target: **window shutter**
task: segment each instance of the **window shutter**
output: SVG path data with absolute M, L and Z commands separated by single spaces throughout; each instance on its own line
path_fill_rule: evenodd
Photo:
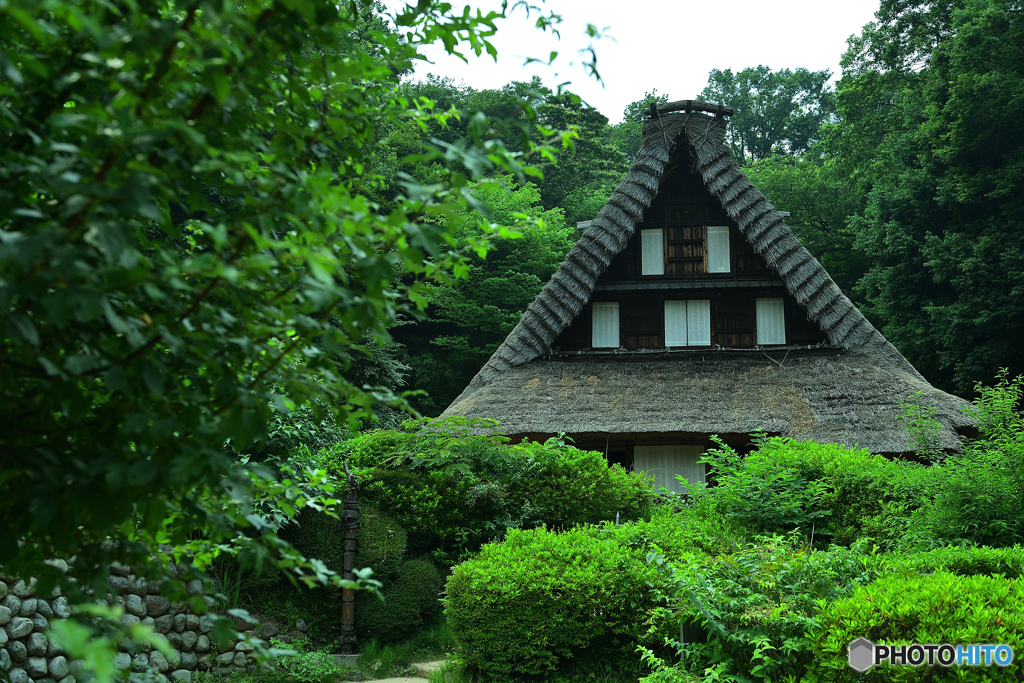
M 642 275 L 664 275 L 664 229 L 649 229 L 641 231 Z
M 698 445 L 673 445 L 671 446 L 635 446 L 634 451 L 634 470 L 653 475 L 655 488 L 662 487 L 676 493 L 684 493 L 683 486 L 674 478 L 678 475 L 684 476 L 690 484 L 705 481 L 704 463 L 698 462 L 705 449 Z
M 728 226 L 707 226 L 707 249 L 708 273 L 730 273 L 730 242 Z
M 665 312 L 665 347 L 688 345 L 687 328 L 687 302 L 678 300 L 668 300 L 664 301 Z
M 786 344 L 784 305 L 782 298 L 759 299 L 756 302 L 756 313 L 757 343 L 761 345 Z
M 695 346 L 707 346 L 711 345 L 710 324 L 710 300 L 689 300 L 687 304 L 687 323 L 688 345 Z
M 616 348 L 620 347 L 619 334 L 619 304 L 615 302 L 597 302 L 592 305 L 592 347 L 597 348 Z

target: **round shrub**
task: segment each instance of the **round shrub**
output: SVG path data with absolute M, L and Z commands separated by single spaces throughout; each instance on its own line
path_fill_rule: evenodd
M 373 569 L 375 579 L 385 582 L 399 570 L 406 549 L 407 539 L 406 532 L 393 519 L 381 514 L 376 508 L 364 508 L 361 512 L 359 520 L 357 554 L 354 562 L 357 568 L 369 567 Z
M 292 541 L 296 548 L 307 557 L 319 559 L 332 571 L 341 572 L 343 568 L 344 540 L 344 529 L 340 520 L 310 508 L 304 508 L 297 517 L 297 526 L 290 528 L 287 534 L 288 540 Z
M 410 636 L 440 610 L 439 596 L 442 586 L 442 580 L 438 571 L 431 563 L 421 560 L 410 560 L 402 564 L 393 582 L 385 586 L 383 593 L 384 601 L 364 591 L 357 592 L 355 610 L 357 636 L 364 640 L 375 639 L 382 642 L 402 641 Z
M 639 519 L 650 504 L 652 497 L 650 487 L 639 474 L 628 472 L 619 465 L 610 466 L 600 453 L 576 449 L 553 440 L 542 443 L 526 442 L 507 448 L 511 457 L 506 476 L 508 497 L 518 509 L 531 508 L 533 521 L 555 529 L 566 529 L 578 524 L 597 524 L 603 521 L 629 521 Z
M 590 657 L 600 656 L 634 661 L 637 643 L 660 644 L 672 628 L 648 635 L 648 622 L 657 605 L 656 588 L 662 581 L 657 569 L 645 561 L 646 549 L 624 545 L 614 534 L 605 534 L 599 529 L 580 527 L 560 534 L 544 529 L 510 530 L 503 542 L 485 545 L 478 556 L 457 566 L 446 584 L 445 616 L 461 648 L 460 655 L 466 664 L 482 672 L 487 679 L 502 680 L 550 673 L 585 650 Z
M 821 615 L 821 628 L 814 631 L 810 648 L 813 660 L 803 681 L 859 681 L 864 677 L 847 666 L 848 643 L 861 636 L 872 642 L 896 645 L 914 643 L 1008 644 L 1018 653 L 1024 651 L 1024 584 L 1019 580 L 987 575 L 961 576 L 944 571 L 929 575 L 890 574 L 855 590 L 850 596 L 830 604 Z M 1022 666 L 1016 661 L 1008 667 L 890 667 L 886 664 L 870 671 L 877 679 L 905 682 L 951 680 L 993 681 L 1021 680 Z

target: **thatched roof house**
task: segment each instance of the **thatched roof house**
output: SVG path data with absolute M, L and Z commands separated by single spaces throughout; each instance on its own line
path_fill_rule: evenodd
M 962 411 L 967 402 L 932 387 L 847 298 L 743 172 L 724 144 L 729 108 L 684 100 L 658 107 L 644 127 L 643 145 L 630 171 L 499 349 L 443 415 L 496 418 L 510 437 L 541 439 L 564 431 L 580 446 L 605 451 L 611 460 L 656 474 L 658 484 L 675 488 L 674 473 L 703 480 L 703 466 L 695 463 L 712 433 L 741 448 L 755 431 L 864 447 L 878 453 L 897 454 L 913 449 L 900 415 L 907 401 L 929 405 L 942 425 L 940 446 L 955 450 L 972 422 Z

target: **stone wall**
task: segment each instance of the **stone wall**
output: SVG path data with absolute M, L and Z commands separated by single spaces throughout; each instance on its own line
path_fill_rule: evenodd
M 219 647 L 210 637 L 214 619 L 211 614 L 195 615 L 189 605 L 171 602 L 160 594 L 159 584 L 133 574 L 128 566 L 111 565 L 109 578 L 110 592 L 100 604 L 117 603 L 126 610 L 121 622 L 127 626 L 140 623 L 148 624 L 171 646 L 172 656 L 168 657 L 148 644 L 141 645 L 136 653 L 122 645 L 115 661 L 118 670 L 130 669 L 137 674 L 154 674 L 157 680 L 190 682 L 194 670 L 210 670 L 222 674 L 253 668 L 252 646 L 242 640 Z M 73 612 L 68 601 L 57 589 L 50 595 L 37 595 L 34 581 L 27 583 L 0 577 L 0 667 L 7 671 L 11 683 L 74 683 L 86 680 L 78 662 L 69 661 L 59 645 L 45 635 L 51 619 L 67 618 Z M 214 606 L 213 598 L 206 596 L 204 584 L 196 578 L 185 584 L 190 595 L 201 595 L 209 608 Z M 266 624 L 260 633 L 249 631 L 251 637 L 276 635 L 277 630 Z M 172 578 L 186 575 L 187 564 L 171 568 Z M 67 564 L 58 560 L 55 565 L 67 572 Z

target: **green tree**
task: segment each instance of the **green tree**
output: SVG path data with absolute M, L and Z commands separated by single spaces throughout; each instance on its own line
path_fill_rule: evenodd
M 431 286 L 431 303 L 426 320 L 395 329 L 396 338 L 407 346 L 411 371 L 410 384 L 428 394 L 413 399 L 413 403 L 423 414 L 438 415 L 460 393 L 517 323 L 522 314 L 553 274 L 572 246 L 574 230 L 567 226 L 561 209 L 543 210 L 539 190 L 532 183 L 521 187 L 508 175 L 501 185 L 468 185 L 478 200 L 489 208 L 487 218 L 467 211 L 464 215 L 465 221 L 458 235 L 461 244 L 473 244 L 483 235 L 496 232 L 510 236 L 493 240 L 486 257 L 475 257 L 469 262 L 466 277 L 454 283 Z
M 735 109 L 728 133 L 733 153 L 741 161 L 765 159 L 776 153 L 799 155 L 813 143 L 822 124 L 829 120 L 834 111 L 834 102 L 828 83 L 831 73 L 826 70 L 814 72 L 804 69 L 772 71 L 768 66 L 761 65 L 734 73 L 729 69 L 723 70 L 713 69 L 710 73 L 707 87 L 700 93 L 700 99 L 724 104 Z
M 651 103 L 660 104 L 667 103 L 668 99 L 667 95 L 657 93 L 656 88 L 651 92 L 645 93 L 644 97 L 627 105 L 623 113 L 623 121 L 611 127 L 609 137 L 611 144 L 618 148 L 631 163 L 639 151 L 642 140 L 642 128 L 649 115 L 649 107 Z
M 307 405 L 351 429 L 380 402 L 401 408 L 402 401 L 386 389 L 361 385 L 351 366 L 358 355 L 371 357 L 395 320 L 425 306 L 429 282 L 446 284 L 472 253 L 486 252 L 486 232 L 458 242 L 456 234 L 470 202 L 465 183 L 498 172 L 525 180 L 523 160 L 542 146 L 533 142 L 514 157 L 501 141 L 502 122 L 477 117 L 460 145 L 423 145 L 417 150 L 421 163 L 435 163 L 445 184 L 426 186 L 408 178 L 386 206 L 374 199 L 383 182 L 374 152 L 383 129 L 429 125 L 447 116 L 403 95 L 398 82 L 426 43 L 494 52 L 489 40 L 502 13 L 456 14 L 446 3 L 422 2 L 397 13 L 398 31 L 380 31 L 370 3 L 270 0 L 238 4 L 201 0 L 180 5 L 21 0 L 0 5 L 0 138 L 0 317 L 2 324 L 0 359 L 0 562 L 7 572 L 58 579 L 43 560 L 77 555 L 76 571 L 101 583 L 110 560 L 143 562 L 158 540 L 189 541 L 217 554 L 259 538 L 279 551 L 291 575 L 322 583 L 338 577 L 291 552 L 256 512 L 264 502 L 287 518 L 308 499 L 286 481 L 266 493 L 266 475 L 242 466 L 230 454 L 267 439 L 275 417 Z
M 885 1 L 877 23 L 868 26 L 861 38 L 852 42 L 847 61 L 856 68 L 840 85 L 841 106 L 865 91 L 886 107 L 869 118 L 879 124 L 864 141 L 853 128 L 846 130 L 853 149 L 875 148 L 859 165 L 872 181 L 864 213 L 854 221 L 859 243 L 872 261 L 861 286 L 875 316 L 883 322 L 885 333 L 918 368 L 938 384 L 967 395 L 976 382 L 1007 366 L 1015 374 L 1024 369 L 1024 360 L 1018 340 L 1024 328 L 1024 309 L 1021 305 L 1024 264 L 1022 206 L 1024 183 L 1024 139 L 1017 122 L 1024 108 L 1024 20 L 1014 4 L 997 0 L 974 0 L 958 6 L 940 2 L 911 7 Z M 901 82 L 903 87 L 894 94 L 890 85 Z
M 863 210 L 865 196 L 859 186 L 850 179 L 847 165 L 842 157 L 829 153 L 824 145 L 816 144 L 800 158 L 778 155 L 750 163 L 744 170 L 752 181 L 778 210 L 791 212 L 786 222 L 805 246 L 822 264 L 845 293 L 859 303 L 863 300 L 855 286 L 866 273 L 870 262 L 863 250 L 857 247 L 857 234 L 848 219 Z
M 584 104 L 576 95 L 566 92 L 548 93 L 544 102 L 537 107 L 538 120 L 543 125 L 554 130 L 575 130 L 579 136 L 572 148 L 559 151 L 553 161 L 538 165 L 544 174 L 544 180 L 538 184 L 543 205 L 547 209 L 564 208 L 568 223 L 573 224 L 579 221 L 593 219 L 604 202 L 596 205 L 589 199 L 596 194 L 606 200 L 628 169 L 631 161 L 607 140 L 608 119 L 594 108 Z

